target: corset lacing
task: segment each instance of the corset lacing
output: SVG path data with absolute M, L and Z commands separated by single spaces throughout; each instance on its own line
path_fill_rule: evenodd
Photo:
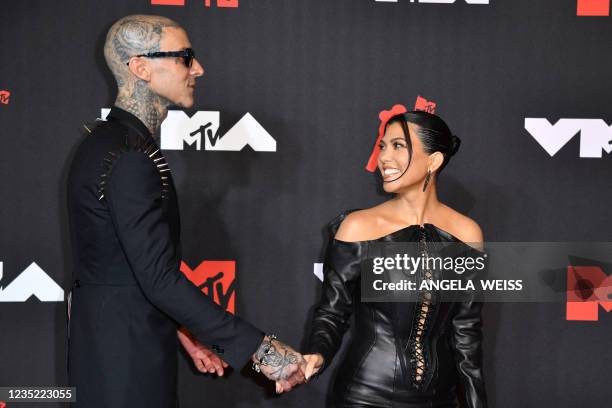
M 416 309 L 414 325 L 415 329 L 407 345 L 410 349 L 411 357 L 410 356 L 412 385 L 416 388 L 420 390 L 428 365 L 424 350 L 423 339 L 428 328 L 431 314 L 432 304 L 432 292 L 425 290 L 420 293 L 419 302 Z M 425 231 L 422 229 L 420 233 L 419 244 L 420 251 L 423 258 L 428 256 Z M 424 265 L 421 271 L 421 276 L 423 280 L 432 280 L 433 276 L 432 271 Z

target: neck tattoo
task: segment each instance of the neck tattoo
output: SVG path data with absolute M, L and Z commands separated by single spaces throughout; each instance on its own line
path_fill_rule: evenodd
M 167 99 L 151 91 L 146 82 L 141 80 L 136 80 L 130 84 L 126 84 L 120 91 L 115 102 L 116 106 L 126 111 L 131 113 L 143 122 L 153 136 L 167 115 L 168 108 L 172 103 Z

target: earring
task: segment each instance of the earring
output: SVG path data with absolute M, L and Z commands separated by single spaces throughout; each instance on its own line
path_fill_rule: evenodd
M 431 175 L 431 172 L 432 171 L 428 170 L 423 187 L 423 190 L 422 190 L 424 193 L 429 183 Z

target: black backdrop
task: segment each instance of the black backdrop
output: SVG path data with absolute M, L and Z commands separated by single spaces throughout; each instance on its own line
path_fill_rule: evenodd
M 610 241 L 611 159 L 604 150 L 601 158 L 580 158 L 579 145 L 588 141 L 578 134 L 552 158 L 524 128 L 526 118 L 568 119 L 591 118 L 611 122 L 610 100 L 612 17 L 577 17 L 577 0 L 491 0 L 489 5 L 435 4 L 365 0 L 239 0 L 238 8 L 187 0 L 184 6 L 152 5 L 150 1 L 31 1 L 4 1 L 0 6 L 0 89 L 11 93 L 0 106 L 0 259 L 4 289 L 33 261 L 65 290 L 70 286 L 71 261 L 66 222 L 65 177 L 71 153 L 82 136 L 82 124 L 100 116 L 100 109 L 112 105 L 115 87 L 103 60 L 102 47 L 106 31 L 115 19 L 134 13 L 163 14 L 184 25 L 207 73 L 197 83 L 195 107 L 187 112 L 219 111 L 222 134 L 248 112 L 277 140 L 277 152 L 255 152 L 248 147 L 238 152 L 206 151 L 186 145 L 183 151 L 166 151 L 178 187 L 183 224 L 184 261 L 193 268 L 205 260 L 236 260 L 236 313 L 293 344 L 302 345 L 310 311 L 321 290 L 312 265 L 322 259 L 325 223 L 344 209 L 370 206 L 382 200 L 377 178 L 363 170 L 376 135 L 379 111 L 400 102 L 411 108 L 418 94 L 437 104 L 436 110 L 463 140 L 462 147 L 440 179 L 441 199 L 480 222 L 488 241 Z M 598 322 L 566 321 L 565 304 L 524 304 L 488 304 L 485 310 L 485 350 L 487 385 L 492 407 L 608 407 L 612 393 L 609 383 L 611 315 L 600 308 Z M 42 302 L 33 298 L 26 302 L 0 302 L 0 386 L 65 384 L 65 302 Z M 181 359 L 180 395 L 184 407 L 323 406 L 333 369 L 311 384 L 279 398 L 247 369 L 217 380 L 193 373 L 186 359 Z

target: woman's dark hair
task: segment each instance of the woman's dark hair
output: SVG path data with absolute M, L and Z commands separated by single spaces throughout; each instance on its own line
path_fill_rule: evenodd
M 388 121 L 387 126 L 394 123 L 399 123 L 403 131 L 408 146 L 409 158 L 408 166 L 410 165 L 412 154 L 412 146 L 408 122 L 418 126 L 417 135 L 423 146 L 425 153 L 431 154 L 437 151 L 441 152 L 444 156 L 444 160 L 437 172 L 438 175 L 447 164 L 452 156 L 458 151 L 461 141 L 457 136 L 453 135 L 445 122 L 439 117 L 433 114 L 422 111 L 411 111 L 394 116 Z

